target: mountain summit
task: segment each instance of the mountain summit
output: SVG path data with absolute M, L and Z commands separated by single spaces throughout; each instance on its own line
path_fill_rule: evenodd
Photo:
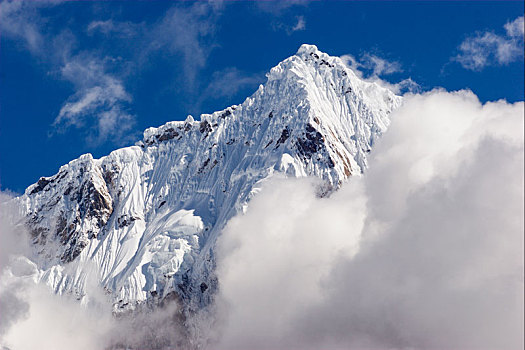
M 296 54 L 281 62 L 267 74 L 267 82 L 242 103 L 211 114 L 203 114 L 197 122 L 189 115 L 185 121 L 169 122 L 159 127 L 145 130 L 143 139 L 134 146 L 119 149 L 100 159 L 95 159 L 88 153 L 61 167 L 56 175 L 42 178 L 15 200 L 22 206 L 35 245 L 39 252 L 39 279 L 59 293 L 73 293 L 82 299 L 87 293 L 88 275 L 95 276 L 100 284 L 113 296 L 116 310 L 128 308 L 145 301 L 161 300 L 169 295 L 177 297 L 187 308 L 194 309 L 207 305 L 218 284 L 214 275 L 216 240 L 228 220 L 245 209 L 261 182 L 277 174 L 293 177 L 313 176 L 323 180 L 325 193 L 335 190 L 350 176 L 361 173 L 367 168 L 367 156 L 377 139 L 387 128 L 391 111 L 400 105 L 402 99 L 379 85 L 361 80 L 338 58 L 322 53 L 314 45 L 302 45 Z

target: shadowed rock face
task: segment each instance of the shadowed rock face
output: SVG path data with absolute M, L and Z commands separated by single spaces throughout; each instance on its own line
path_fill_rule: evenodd
M 401 98 L 381 87 L 361 80 L 336 57 L 331 57 L 306 44 L 293 56 L 283 61 L 268 73 L 268 81 L 243 103 L 212 114 L 203 114 L 198 122 L 190 116 L 184 121 L 169 122 L 160 127 L 147 129 L 142 140 L 134 146 L 120 149 L 98 160 L 86 154 L 64 166 L 55 176 L 42 178 L 16 200 L 23 206 L 34 241 L 42 256 L 42 270 L 48 284 L 59 293 L 85 293 L 81 278 L 69 278 L 62 269 L 52 268 L 74 260 L 80 262 L 75 272 L 79 277 L 95 269 L 102 286 L 111 293 L 117 309 L 124 309 L 152 299 L 160 300 L 176 294 L 184 309 L 195 311 L 211 303 L 218 283 L 214 273 L 216 240 L 224 226 L 231 217 L 243 211 L 264 180 L 277 174 L 293 177 L 313 176 L 322 180 L 318 195 L 324 196 L 337 189 L 348 177 L 360 174 L 365 168 L 368 151 L 387 126 L 389 113 L 401 103 Z
M 329 156 L 328 151 L 325 144 L 325 139 L 322 134 L 309 123 L 305 125 L 306 127 L 305 131 L 301 137 L 297 137 L 295 145 L 299 154 L 303 157 L 304 160 L 309 160 L 316 156 L 316 155 L 320 156 L 321 154 L 325 156 L 325 162 L 328 167 L 333 168 L 335 164 L 331 157 Z
M 27 225 L 30 230 L 34 242 L 44 246 L 48 243 L 59 242 L 60 246 L 55 246 L 54 251 L 45 251 L 46 255 L 58 259 L 64 263 L 70 262 L 78 256 L 91 239 L 95 238 L 106 224 L 113 211 L 113 202 L 106 181 L 111 176 L 103 176 L 102 170 L 96 167 L 90 158 L 86 157 L 85 161 L 70 169 L 61 171 L 57 175 L 47 178 L 41 178 L 28 194 L 34 201 L 40 204 L 27 214 Z

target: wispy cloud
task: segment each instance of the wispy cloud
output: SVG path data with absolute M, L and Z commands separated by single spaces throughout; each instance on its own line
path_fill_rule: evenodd
M 127 112 L 132 98 L 125 88 L 122 79 L 108 73 L 105 66 L 111 58 L 100 58 L 93 52 L 75 52 L 77 38 L 70 30 L 64 30 L 55 35 L 46 33 L 45 26 L 47 19 L 41 16 L 39 8 L 59 5 L 60 1 L 25 2 L 19 1 L 8 1 L 0 3 L 0 24 L 3 34 L 24 44 L 30 53 L 42 60 L 58 78 L 71 83 L 75 92 L 63 103 L 57 116 L 52 123 L 52 129 L 49 134 L 61 133 L 73 128 L 85 130 L 86 141 L 92 145 L 96 145 L 109 140 L 119 145 L 125 137 L 127 132 L 131 130 L 134 124 L 135 117 Z M 110 22 L 91 25 L 91 30 L 110 30 Z M 121 26 L 112 30 L 124 28 Z
M 385 59 L 375 55 L 368 53 L 361 56 L 361 66 L 366 69 L 371 69 L 373 75 L 381 76 L 382 75 L 387 75 L 395 73 L 402 72 L 401 64 L 396 61 L 389 61 Z
M 419 91 L 419 85 L 409 77 L 396 83 L 392 83 L 381 77 L 397 73 L 401 73 L 404 71 L 400 62 L 388 60 L 379 56 L 369 53 L 363 53 L 358 60 L 355 56 L 348 54 L 340 57 L 346 65 L 356 73 L 356 75 L 365 80 L 375 82 L 382 86 L 386 87 L 395 93 L 414 92 Z
M 197 2 L 190 6 L 175 6 L 167 12 L 163 19 L 158 22 L 150 29 L 146 35 L 147 40 L 151 42 L 150 46 L 147 49 L 149 55 L 153 51 L 164 49 L 171 53 L 180 53 L 183 57 L 183 70 L 185 74 L 187 83 L 187 88 L 192 89 L 196 86 L 196 78 L 198 73 L 205 65 L 211 51 L 215 46 L 213 39 L 216 27 L 216 22 L 221 12 L 221 7 L 220 3 Z
M 140 28 L 140 24 L 129 22 L 122 22 L 110 20 L 106 20 L 102 21 L 93 21 L 88 25 L 87 30 L 88 34 L 92 35 L 98 32 L 105 35 L 111 34 L 112 35 L 117 35 L 123 37 L 129 37 L 137 34 L 137 30 Z
M 264 81 L 264 74 L 252 74 L 243 72 L 236 68 L 230 67 L 213 73 L 211 81 L 205 90 L 205 94 L 214 98 L 231 97 L 238 93 L 241 89 L 249 87 L 255 87 Z
M 276 0 L 272 1 L 257 1 L 256 4 L 259 10 L 275 15 L 280 15 L 285 11 L 293 7 L 302 6 L 306 6 L 312 1 L 308 0 L 297 0 L 279 1 Z
M 84 29 L 89 36 L 100 36 L 101 44 L 98 49 L 84 50 L 78 41 L 80 37 L 68 28 L 57 33 L 46 27 L 49 20 L 41 13 L 40 8 L 55 5 L 60 1 L 25 2 L 6 1 L 0 3 L 0 27 L 4 36 L 22 43 L 34 55 L 49 67 L 50 73 L 59 72 L 55 76 L 72 84 L 74 91 L 61 107 L 51 126 L 53 130 L 49 134 L 61 133 L 75 128 L 84 130 L 87 142 L 94 146 L 107 141 L 119 144 L 126 140 L 126 133 L 131 132 L 136 118 L 130 111 L 132 97 L 125 85 L 130 75 L 147 67 L 152 57 L 176 58 L 177 69 L 183 73 L 185 84 L 183 91 L 189 94 L 194 93 L 199 84 L 198 77 L 200 71 L 205 67 L 210 53 L 216 45 L 214 36 L 217 21 L 221 14 L 222 6 L 220 2 L 197 2 L 190 4 L 176 3 L 163 16 L 154 22 L 123 22 L 109 18 L 90 22 Z M 100 47 L 124 41 L 133 40 L 133 45 L 125 45 L 126 50 L 117 58 L 101 54 Z M 120 64 L 113 64 L 117 59 Z
M 161 57 L 180 58 L 181 62 L 178 66 L 183 73 L 185 82 L 184 92 L 193 92 L 198 86 L 198 75 L 205 66 L 211 52 L 217 45 L 215 41 L 216 24 L 222 13 L 223 4 L 219 2 L 196 2 L 191 4 L 176 4 L 166 11 L 166 13 L 157 20 L 151 23 L 141 22 L 122 22 L 112 19 L 93 21 L 87 26 L 87 33 L 91 35 L 111 35 L 112 39 L 133 39 L 135 50 L 131 53 L 130 64 L 139 70 L 148 65 L 148 61 L 153 57 Z
M 24 1 L 4 1 L 0 3 L 0 30 L 3 36 L 15 39 L 20 39 L 29 51 L 33 53 L 40 53 L 45 41 L 43 36 L 40 31 L 40 27 L 42 20 L 38 14 L 38 8 L 55 4 L 51 1 L 28 2 Z
M 351 55 L 345 55 L 341 57 L 350 67 L 356 70 L 364 70 L 370 72 L 370 75 L 377 76 L 387 75 L 395 73 L 403 72 L 401 64 L 397 61 L 390 61 L 386 59 L 370 53 L 364 53 L 358 59 Z
M 306 28 L 306 22 L 304 18 L 304 16 L 298 16 L 297 19 L 297 23 L 291 28 L 291 32 L 299 31 L 307 29 Z
M 261 1 L 255 2 L 258 10 L 270 15 L 270 24 L 273 30 L 278 31 L 284 31 L 288 36 L 296 32 L 306 30 L 306 20 L 304 15 L 296 15 L 307 7 L 311 1 L 303 0 L 291 0 L 289 1 Z
M 128 106 L 132 99 L 121 81 L 105 72 L 103 63 L 94 58 L 86 59 L 75 57 L 64 65 L 61 70 L 62 77 L 75 85 L 76 91 L 63 105 L 53 124 L 57 132 L 63 132 L 70 127 L 84 128 L 88 125 L 92 125 L 91 132 L 87 133 L 88 141 L 94 145 L 105 141 L 110 137 L 120 141 L 133 126 L 136 118 L 127 112 Z
M 509 23 L 504 24 L 505 34 L 495 34 L 493 31 L 479 32 L 465 39 L 458 47 L 459 54 L 451 59 L 458 62 L 465 68 L 474 71 L 479 71 L 488 66 L 495 65 L 505 65 L 523 59 L 524 51 L 524 17 L 522 16 Z

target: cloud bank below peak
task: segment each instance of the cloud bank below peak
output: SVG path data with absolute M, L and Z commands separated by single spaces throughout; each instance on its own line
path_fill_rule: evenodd
M 250 204 L 247 213 L 231 220 L 219 241 L 218 272 L 220 287 L 218 302 L 220 349 L 408 349 L 515 349 L 523 347 L 523 156 L 523 102 L 512 104 L 501 101 L 482 105 L 470 91 L 449 92 L 435 90 L 421 95 L 408 95 L 403 106 L 393 113 L 391 127 L 374 149 L 369 170 L 363 178 L 354 178 L 330 198 L 317 198 L 311 182 L 303 180 L 276 180 L 266 185 Z

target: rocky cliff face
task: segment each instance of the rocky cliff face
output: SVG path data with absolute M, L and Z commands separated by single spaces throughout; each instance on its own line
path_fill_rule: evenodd
M 376 84 L 362 81 L 337 58 L 318 51 L 315 46 L 303 45 L 296 54 L 280 63 L 267 74 L 268 81 L 241 104 L 212 114 L 205 114 L 196 122 L 190 115 L 185 121 L 169 122 L 162 126 L 145 130 L 143 139 L 134 146 L 120 149 L 98 160 L 87 154 L 63 166 L 56 175 L 41 179 L 16 200 L 23 207 L 35 244 L 40 253 L 41 279 L 59 293 L 76 293 L 81 297 L 86 295 L 87 274 L 94 275 L 100 284 L 114 296 L 115 308 L 126 308 L 146 300 L 161 299 L 173 294 L 189 308 L 199 308 L 209 303 L 217 282 L 213 274 L 215 242 L 223 227 L 230 218 L 244 209 L 262 181 L 277 174 L 295 177 L 313 176 L 324 180 L 324 194 L 338 188 L 349 176 L 360 174 L 367 166 L 367 156 L 377 139 L 387 129 L 389 113 L 401 103 L 401 98 Z

